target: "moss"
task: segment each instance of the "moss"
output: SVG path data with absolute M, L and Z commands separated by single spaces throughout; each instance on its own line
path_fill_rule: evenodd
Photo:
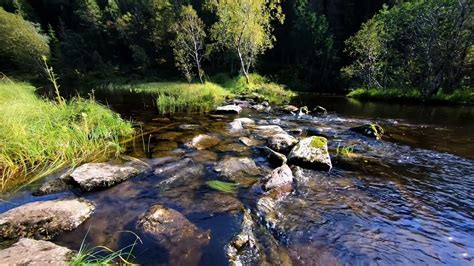
M 380 136 L 384 134 L 384 130 L 380 125 L 376 124 L 370 124 L 370 128 L 372 129 L 375 134 Z
M 313 138 L 312 136 L 311 144 L 310 142 L 311 147 L 322 149 L 324 149 L 326 147 L 327 143 L 327 139 L 323 137 L 315 136 Z

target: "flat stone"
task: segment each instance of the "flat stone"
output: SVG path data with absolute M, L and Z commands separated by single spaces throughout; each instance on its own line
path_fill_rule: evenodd
M 67 183 L 65 180 L 58 178 L 54 179 L 53 179 L 46 182 L 40 187 L 32 193 L 35 196 L 40 196 L 58 193 L 66 191 L 72 189 L 73 187 L 72 185 Z
M 200 163 L 206 163 L 213 162 L 217 161 L 218 157 L 216 153 L 211 151 L 205 150 L 199 150 L 187 155 L 186 156 L 190 158 L 194 161 Z
M 250 176 L 258 176 L 261 172 L 252 159 L 245 157 L 226 157 L 215 166 L 214 170 L 222 175 L 228 179 L 232 181 L 239 181 L 239 179 Z
M 286 164 L 282 166 L 275 169 L 268 175 L 263 179 L 262 186 L 265 191 L 268 191 L 272 189 L 281 187 L 285 185 L 290 184 L 293 182 L 293 175 L 291 170 Z
M 286 152 L 290 151 L 292 147 L 298 143 L 298 140 L 292 136 L 288 134 L 284 133 L 280 133 L 272 136 L 268 139 L 267 143 L 270 148 L 276 151 L 281 152 Z
M 51 242 L 26 238 L 21 238 L 17 243 L 6 249 L 0 251 L 0 264 L 5 265 L 64 265 L 64 266 L 68 265 L 75 254 L 75 252 L 67 248 L 55 244 Z
M 283 107 L 283 110 L 287 112 L 292 113 L 298 112 L 299 108 L 293 105 L 287 105 Z
M 151 207 L 144 216 L 140 218 L 137 225 L 138 229 L 155 239 L 164 248 L 168 251 L 169 255 L 168 265 L 198 265 L 202 254 L 202 248 L 208 244 L 210 239 L 210 235 L 208 231 L 204 232 L 200 230 L 183 215 L 179 212 L 173 209 L 165 207 L 162 205 L 158 204 Z
M 160 140 L 164 140 L 173 141 L 177 139 L 178 138 L 184 134 L 182 132 L 178 132 L 168 131 L 170 132 L 159 133 L 156 137 L 156 139 Z
M 63 231 L 70 231 L 76 228 L 92 214 L 95 208 L 91 202 L 80 199 L 62 199 L 55 200 L 36 202 L 26 204 L 10 210 L 0 215 L 0 239 L 12 239 L 20 237 L 31 237 L 37 239 L 51 239 Z
M 242 131 L 244 129 L 242 123 L 240 121 L 236 121 L 234 120 L 233 122 L 229 123 L 229 131 L 232 133 L 236 133 Z
M 328 151 L 327 142 L 327 138 L 314 136 L 312 137 L 304 138 L 292 149 L 288 157 L 288 163 L 317 170 L 322 170 L 329 171 L 332 167 L 332 163 Z
M 257 135 L 263 137 L 270 137 L 274 135 L 283 133 L 284 135 L 285 131 L 279 126 L 275 125 L 259 125 L 254 128 L 256 136 Z
M 159 187 L 168 189 L 172 187 L 176 187 L 181 185 L 185 185 L 187 182 L 191 182 L 203 176 L 204 174 L 204 166 L 201 164 L 195 162 L 189 158 L 186 158 L 176 163 L 172 163 L 156 169 L 154 173 L 157 175 L 164 175 L 165 179 L 158 184 Z
M 195 201 L 189 212 L 203 212 L 212 214 L 223 213 L 235 213 L 243 211 L 243 204 L 233 195 L 228 194 L 230 193 L 210 192 L 212 193 L 207 193 L 201 198 L 197 202 Z
M 70 175 L 74 183 L 77 183 L 83 191 L 90 191 L 104 189 L 113 186 L 141 173 L 146 170 L 146 168 L 135 163 L 130 162 L 123 164 L 101 163 L 86 163 L 73 170 L 73 171 Z
M 256 146 L 261 144 L 261 141 L 246 137 L 240 137 L 239 140 L 241 142 L 245 145 L 249 147 Z
M 217 107 L 217 108 L 214 113 L 221 114 L 238 114 L 242 111 L 242 107 L 241 107 L 237 105 L 228 105 L 224 106 Z
M 204 134 L 199 134 L 201 135 L 196 136 L 188 143 L 186 145 L 191 148 L 195 148 L 198 150 L 202 150 L 210 148 L 219 144 L 221 140 L 216 137 Z
M 256 122 L 252 119 L 248 118 L 238 118 L 234 119 L 234 121 L 238 121 L 244 126 L 254 125 L 255 123 Z

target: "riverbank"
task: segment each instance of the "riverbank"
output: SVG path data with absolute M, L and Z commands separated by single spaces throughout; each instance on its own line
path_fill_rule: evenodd
M 474 91 L 471 89 L 459 89 L 450 94 L 439 93 L 433 96 L 427 98 L 418 90 L 387 89 L 383 90 L 379 89 L 374 89 L 358 88 L 347 94 L 347 97 L 362 100 L 366 100 L 390 102 L 411 103 L 428 103 L 439 104 L 474 105 Z
M 0 192 L 9 190 L 21 185 L 27 184 L 67 166 L 74 166 L 87 161 L 100 161 L 107 160 L 110 156 L 119 154 L 122 150 L 121 139 L 131 137 L 133 131 L 131 123 L 125 121 L 117 114 L 92 100 L 79 98 L 74 98 L 62 104 L 38 98 L 34 92 L 36 88 L 26 83 L 3 81 L 0 84 L 0 137 L 2 145 L 0 145 Z

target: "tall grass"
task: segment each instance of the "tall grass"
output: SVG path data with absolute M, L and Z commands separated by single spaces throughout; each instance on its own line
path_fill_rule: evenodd
M 118 155 L 121 151 L 120 138 L 130 136 L 134 133 L 130 123 L 121 119 L 119 115 L 91 100 L 81 99 L 73 99 L 65 104 L 39 99 L 34 93 L 34 88 L 26 83 L 0 81 L 0 191 L 4 191 L 33 181 L 66 166 L 73 166 L 86 161 L 96 161 L 105 160 L 111 155 Z

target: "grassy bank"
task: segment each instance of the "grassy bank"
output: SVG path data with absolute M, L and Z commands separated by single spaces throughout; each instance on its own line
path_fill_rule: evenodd
M 197 83 L 173 82 L 128 82 L 114 81 L 96 86 L 97 90 L 120 91 L 127 91 L 146 94 L 156 98 L 156 102 L 159 113 L 163 114 L 184 113 L 204 113 L 210 111 L 224 102 L 226 98 L 238 96 L 247 96 L 269 101 L 272 104 L 281 104 L 290 100 L 294 94 L 280 85 L 269 81 L 265 78 L 256 74 L 251 74 L 251 83 L 247 84 L 244 77 L 239 77 L 231 78 L 227 75 L 218 75 L 209 79 L 212 80 L 203 84 Z
M 115 113 L 91 100 L 79 99 L 73 99 L 63 105 L 38 98 L 34 93 L 34 88 L 28 84 L 4 81 L 0 85 L 0 191 L 4 191 L 33 181 L 66 166 L 73 165 L 86 161 L 106 160 L 111 154 L 117 154 L 121 151 L 120 138 L 132 136 L 133 132 L 131 124 L 123 120 Z
M 441 92 L 431 97 L 425 97 L 419 90 L 411 89 L 383 89 L 371 89 L 359 88 L 350 92 L 347 97 L 363 100 L 390 101 L 399 102 L 428 102 L 432 103 L 455 104 L 467 104 L 471 105 L 474 104 L 474 89 L 461 89 L 457 90 L 450 94 L 445 94 Z

